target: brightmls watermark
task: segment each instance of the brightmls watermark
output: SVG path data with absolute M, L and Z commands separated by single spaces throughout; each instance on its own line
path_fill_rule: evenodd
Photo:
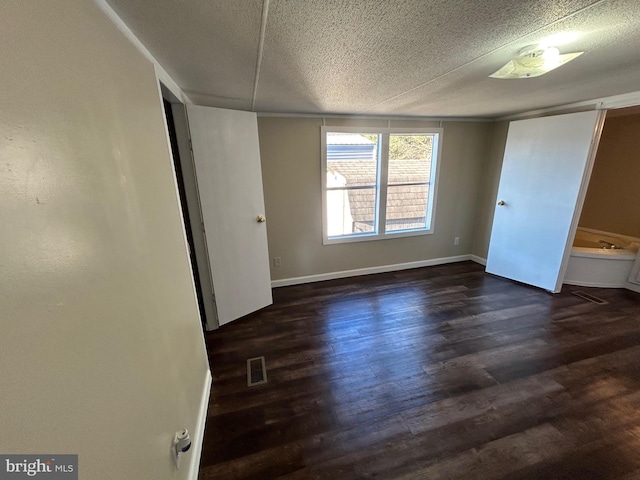
M 0 480 L 35 479 L 60 480 L 78 480 L 78 455 L 6 455 L 0 454 Z

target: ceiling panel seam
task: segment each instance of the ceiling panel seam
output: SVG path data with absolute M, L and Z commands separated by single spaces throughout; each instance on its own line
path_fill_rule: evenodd
M 269 4 L 269 0 L 263 0 L 262 14 L 259 37 L 258 49 L 254 80 L 254 84 L 251 107 L 251 111 L 255 111 L 255 104 L 257 93 L 264 46 L 264 42 L 266 33 L 266 27 L 268 15 Z
M 525 34 L 480 56 L 473 59 L 455 68 L 425 82 L 410 89 L 388 98 L 361 111 L 366 112 L 379 106 L 389 102 L 421 88 L 463 68 L 496 52 L 511 45 L 520 41 L 526 37 L 534 34 L 550 27 L 571 18 L 610 0 L 599 0 L 570 14 L 565 16 Z

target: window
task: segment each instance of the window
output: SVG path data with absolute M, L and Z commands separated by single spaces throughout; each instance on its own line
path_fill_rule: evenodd
M 381 239 L 433 233 L 433 225 L 438 160 L 442 134 L 442 129 L 382 129 L 322 127 L 323 216 L 324 244 Z

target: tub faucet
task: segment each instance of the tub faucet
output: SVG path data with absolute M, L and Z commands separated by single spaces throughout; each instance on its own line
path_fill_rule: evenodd
M 601 248 L 615 249 L 617 248 L 615 244 L 602 240 L 601 240 L 598 242 L 604 246 Z

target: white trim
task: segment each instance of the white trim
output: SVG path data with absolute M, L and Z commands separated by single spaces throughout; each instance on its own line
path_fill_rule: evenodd
M 598 109 L 612 109 L 623 108 L 633 106 L 640 105 L 640 91 L 623 94 L 598 99 Z
M 441 170 L 440 165 L 442 161 L 442 153 L 444 134 L 444 129 L 441 127 L 437 129 L 438 135 L 433 137 L 433 142 L 432 149 L 436 150 L 435 157 L 435 168 L 433 168 L 433 151 L 432 154 L 432 162 L 430 174 L 430 179 L 429 193 L 427 203 L 427 213 L 426 224 L 429 225 L 429 233 L 434 233 L 435 227 L 435 217 L 437 204 L 440 170 Z
M 580 188 L 577 197 L 572 220 L 569 230 L 562 261 L 560 266 L 559 275 L 553 292 L 558 293 L 561 291 L 564 279 L 566 275 L 573 246 L 573 242 L 575 238 L 580 217 L 586 196 L 592 172 L 595 162 L 597 151 L 604 125 L 606 115 L 606 111 L 599 111 L 596 115 L 594 130 L 592 136 Z
M 626 282 L 616 283 L 607 283 L 589 282 L 569 280 L 562 283 L 565 285 L 582 286 L 587 287 L 612 288 L 625 288 Z
M 207 370 L 196 426 L 193 430 L 194 435 L 192 438 L 192 444 L 190 461 L 187 476 L 188 480 L 198 480 L 200 462 L 205 431 L 205 427 L 207 416 L 212 380 L 210 370 Z
M 591 100 L 570 104 L 562 105 L 527 111 L 496 118 L 495 121 L 511 121 L 527 119 L 546 116 L 557 115 L 568 113 L 577 113 L 581 111 L 589 111 L 597 109 L 598 100 Z
M 399 230 L 381 233 L 366 233 L 354 234 L 350 236 L 346 236 L 331 238 L 327 238 L 323 239 L 323 245 L 329 245 L 349 243 L 354 243 L 370 241 L 391 240 L 391 239 L 426 235 L 430 235 L 434 233 L 433 230 L 421 229 L 415 229 L 411 230 Z
M 487 259 L 475 255 L 471 255 L 470 258 L 470 260 L 481 265 L 486 266 Z
M 524 119 L 532 117 L 544 116 L 569 112 L 574 113 L 576 109 L 589 110 L 605 110 L 629 107 L 633 106 L 640 105 L 640 91 L 607 97 L 605 97 L 579 102 L 523 112 L 496 118 L 495 121 L 507 121 Z
M 340 126 L 331 127 L 321 126 L 321 174 L 322 196 L 322 239 L 323 245 L 327 245 L 379 240 L 421 235 L 429 235 L 434 233 L 435 215 L 444 130 L 443 128 L 425 127 L 391 128 Z M 334 132 L 339 133 L 378 134 L 379 138 L 378 147 L 378 172 L 376 180 L 376 206 L 375 231 L 370 233 L 361 233 L 332 237 L 328 237 L 327 180 L 327 135 Z M 385 232 L 387 180 L 389 159 L 389 140 L 391 135 L 411 135 L 413 134 L 432 136 L 433 142 L 432 146 L 430 176 L 429 181 L 429 193 L 426 209 L 425 228 L 418 228 Z
M 323 116 L 323 124 L 320 129 L 321 141 L 321 160 L 320 167 L 321 189 L 321 196 L 322 194 L 321 203 L 322 225 L 322 241 L 324 246 L 327 239 L 328 222 L 327 203 L 327 164 L 326 153 L 327 149 L 326 136 L 326 128 Z
M 465 261 L 472 260 L 472 254 L 438 258 L 426 260 L 364 268 L 334 272 L 305 276 L 270 281 L 272 288 L 316 282 L 350 277 L 403 270 Z
M 187 195 L 187 204 L 191 217 L 191 227 L 198 269 L 199 278 L 202 290 L 206 321 L 205 330 L 214 330 L 219 327 L 209 257 L 206 245 L 206 235 L 203 229 L 202 210 L 196 176 L 193 154 L 190 148 L 190 135 L 185 104 L 172 105 L 173 117 L 181 163 L 181 167 Z
M 164 102 L 164 93 L 165 87 L 168 94 L 175 95 L 166 86 L 161 83 L 156 71 L 156 82 L 158 89 L 159 100 L 162 113 L 167 151 L 170 162 L 170 169 L 173 180 L 176 205 L 180 218 L 180 223 L 182 232 L 186 258 L 190 258 L 191 254 L 187 234 L 187 227 L 183 213 L 178 184 L 176 167 L 178 167 L 173 160 L 173 148 L 171 144 L 166 112 Z M 191 283 L 194 297 L 193 298 L 199 313 L 198 320 L 202 319 L 202 313 L 200 309 L 195 282 L 195 273 L 193 270 L 191 262 L 187 262 L 189 267 Z M 206 325 L 204 326 L 206 330 L 209 330 L 210 317 L 205 313 Z M 203 347 L 206 352 L 206 347 L 203 334 Z M 176 137 L 179 131 L 176 128 Z M 181 152 L 174 152 L 179 155 Z M 207 300 L 203 300 L 206 304 Z M 180 105 L 184 108 L 183 104 Z
M 257 112 L 258 117 L 294 118 L 315 118 L 323 120 L 327 118 L 362 120 L 382 120 L 390 122 L 395 121 L 414 121 L 419 122 L 424 121 L 443 122 L 476 122 L 487 123 L 496 121 L 492 118 L 474 117 L 432 117 L 410 116 L 397 116 L 375 115 L 345 114 L 306 113 L 261 112 Z
M 153 65 L 156 72 L 156 77 L 175 95 L 184 103 L 192 104 L 192 102 L 179 86 L 150 52 L 112 8 L 105 0 L 94 0 L 95 3 L 125 36 Z
M 380 141 L 379 144 L 380 149 L 378 157 L 377 171 L 380 173 L 377 175 L 376 196 L 376 204 L 375 211 L 377 214 L 374 220 L 375 228 L 379 235 L 384 238 L 393 232 L 387 233 L 386 229 L 387 207 L 388 196 L 389 160 L 390 136 L 388 132 L 379 136 Z M 326 155 L 326 150 L 324 150 L 325 157 L 324 159 L 325 167 L 327 162 Z M 407 233 L 418 233 L 417 229 Z M 418 230 L 427 234 L 432 232 L 426 232 L 423 229 Z M 427 210 L 429 210 L 429 204 L 427 199 Z M 323 195 L 326 201 L 327 192 Z M 387 128 L 391 122 L 387 121 Z M 325 243 L 330 243 L 328 238 L 324 238 L 328 241 Z

